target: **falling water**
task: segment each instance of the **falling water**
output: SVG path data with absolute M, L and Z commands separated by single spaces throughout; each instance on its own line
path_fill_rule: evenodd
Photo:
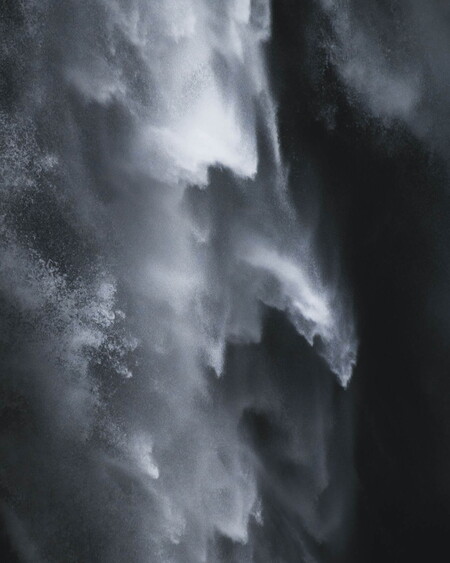
M 2 515 L 20 561 L 177 562 L 220 561 L 218 537 L 240 546 L 236 560 L 251 561 L 256 551 L 251 529 L 266 526 L 258 474 L 261 462 L 241 428 L 249 409 L 280 409 L 280 397 L 267 381 L 270 364 L 250 360 L 263 339 L 268 311 L 279 311 L 324 360 L 343 386 L 349 382 L 356 356 L 356 339 L 348 297 L 340 279 L 326 275 L 310 226 L 304 226 L 291 199 L 292 181 L 279 144 L 276 100 L 272 94 L 265 53 L 270 48 L 271 14 L 268 0 L 60 0 L 25 0 L 10 5 L 2 25 L 2 53 L 7 80 L 1 104 L 1 176 L 0 271 L 3 390 L 7 433 L 2 434 Z M 319 405 L 309 442 L 292 442 L 290 454 L 312 468 L 311 495 L 318 495 L 329 483 L 325 405 Z M 309 535 L 323 542 L 334 525 L 313 510 L 310 499 L 298 510 Z M 230 387 L 230 381 L 244 381 L 249 368 L 258 383 L 254 391 Z

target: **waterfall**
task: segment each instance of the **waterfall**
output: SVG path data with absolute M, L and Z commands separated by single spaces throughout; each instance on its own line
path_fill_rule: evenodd
M 257 560 L 254 530 L 265 527 L 260 474 L 262 462 L 242 426 L 249 412 L 283 410 L 280 394 L 269 381 L 274 368 L 262 360 L 268 312 L 284 318 L 296 335 L 300 357 L 306 341 L 345 388 L 356 361 L 357 341 L 350 299 L 340 275 L 330 275 L 316 244 L 314 228 L 304 224 L 291 196 L 296 187 L 279 138 L 276 103 L 266 55 L 271 49 L 271 8 L 268 0 L 22 0 L 5 9 L 2 46 L 6 83 L 0 108 L 1 148 L 0 280 L 2 369 L 6 432 L 2 436 L 2 517 L 20 561 L 179 562 L 221 561 L 221 542 L 233 542 L 239 561 Z M 312 417 L 312 435 L 289 445 L 289 454 L 311 470 L 310 483 L 312 497 L 326 490 L 329 482 L 326 400 Z M 307 493 L 304 507 L 298 509 L 309 536 L 323 542 L 334 522 L 316 512 Z M 302 380 L 302 374 L 293 368 L 290 378 Z M 308 540 L 300 540 L 308 554 Z

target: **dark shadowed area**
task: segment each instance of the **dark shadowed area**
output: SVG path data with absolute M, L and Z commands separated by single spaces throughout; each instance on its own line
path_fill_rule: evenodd
M 419 106 L 403 117 L 374 112 L 364 96 L 374 93 L 348 87 L 330 55 L 330 47 L 336 40 L 336 29 L 315 2 L 275 2 L 274 23 L 273 75 L 277 77 L 281 139 L 286 141 L 285 152 L 307 154 L 306 165 L 298 158 L 294 166 L 300 179 L 309 174 L 309 162 L 314 162 L 324 208 L 330 210 L 340 235 L 342 259 L 346 261 L 355 298 L 360 342 L 358 363 L 351 386 L 355 403 L 355 455 L 357 518 L 352 534 L 355 562 L 441 560 L 449 555 L 450 507 L 448 472 L 450 459 L 448 409 L 450 356 L 448 351 L 450 270 L 447 243 L 450 236 L 447 103 L 444 110 L 438 101 L 448 87 L 449 63 L 443 54 L 448 51 L 448 10 L 443 3 L 427 3 L 425 18 L 419 2 L 345 3 L 354 20 L 354 33 L 343 47 L 351 49 L 359 37 L 372 37 L 385 54 L 387 66 L 395 57 L 423 72 L 419 85 L 423 92 Z M 355 48 L 352 54 L 365 73 L 372 62 L 371 55 Z M 375 74 L 373 87 L 376 91 L 383 79 Z M 384 74 L 383 63 L 377 63 L 377 74 Z M 419 132 L 417 123 L 427 121 L 427 126 Z M 422 65 L 432 57 L 431 67 Z M 334 19 L 340 10 L 336 2 Z

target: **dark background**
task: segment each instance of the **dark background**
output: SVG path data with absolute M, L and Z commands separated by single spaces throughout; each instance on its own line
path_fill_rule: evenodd
M 296 164 L 291 167 L 294 195 L 301 202 L 309 188 L 301 184 L 311 163 L 316 163 L 314 172 L 321 190 L 322 217 L 319 228 L 325 244 L 337 236 L 355 300 L 360 344 L 358 364 L 349 388 L 355 399 L 355 463 L 357 490 L 357 517 L 346 561 L 371 562 L 446 561 L 450 558 L 449 437 L 449 376 L 450 356 L 448 343 L 449 273 L 447 242 L 449 238 L 448 170 L 444 158 L 436 154 L 422 141 L 415 138 L 401 122 L 382 123 L 365 112 L 363 105 L 348 95 L 328 59 L 326 45 L 332 31 L 328 21 L 313 1 L 276 0 L 273 4 L 273 42 L 270 48 L 275 97 L 279 102 L 280 137 L 287 160 Z M 334 228 L 329 229 L 329 214 L 335 217 Z

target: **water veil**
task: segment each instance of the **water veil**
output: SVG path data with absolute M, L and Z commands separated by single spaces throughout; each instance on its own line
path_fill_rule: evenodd
M 280 147 L 276 110 L 265 53 L 270 46 L 271 10 L 268 0 L 60 0 L 24 0 L 7 6 L 2 27 L 2 54 L 6 79 L 0 108 L 1 146 L 0 280 L 3 420 L 1 485 L 3 494 L 1 510 L 8 536 L 20 561 L 149 562 L 279 561 L 274 551 L 264 551 L 264 527 L 269 516 L 261 474 L 270 480 L 270 471 L 249 430 L 264 410 L 277 413 L 279 424 L 295 438 L 279 442 L 268 458 L 291 459 L 307 472 L 292 508 L 299 519 L 297 535 L 306 561 L 322 561 L 312 545 L 323 543 L 340 527 L 339 510 L 331 500 L 324 515 L 316 507 L 316 499 L 329 487 L 330 439 L 326 411 L 332 399 L 322 402 L 318 395 L 298 407 L 309 415 L 309 431 L 296 428 L 301 418 L 283 419 L 282 391 L 272 382 L 274 366 L 263 358 L 268 314 L 289 326 L 300 356 L 307 342 L 343 387 L 347 386 L 355 363 L 357 344 L 350 301 L 340 277 L 327 275 L 315 245 L 315 233 L 303 224 L 291 199 L 292 181 Z M 292 382 L 302 378 L 295 366 L 286 369 Z

